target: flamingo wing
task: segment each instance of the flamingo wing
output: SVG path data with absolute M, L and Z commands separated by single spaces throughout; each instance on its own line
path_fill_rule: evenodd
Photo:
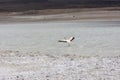
M 58 40 L 58 42 L 65 42 L 66 43 L 68 41 L 64 40 Z

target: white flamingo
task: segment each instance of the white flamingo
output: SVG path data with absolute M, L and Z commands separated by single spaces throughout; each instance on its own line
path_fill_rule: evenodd
M 64 38 L 63 40 L 58 40 L 58 42 L 68 43 L 69 47 L 70 45 L 70 44 L 75 38 L 76 37 L 71 37 L 68 39 Z

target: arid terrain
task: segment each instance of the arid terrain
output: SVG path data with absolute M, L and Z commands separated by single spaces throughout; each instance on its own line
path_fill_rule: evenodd
M 22 22 L 39 22 L 54 21 L 63 21 L 68 20 L 66 21 L 75 20 L 79 21 L 90 20 L 109 20 L 107 21 L 119 20 L 120 18 L 120 8 L 118 7 L 109 7 L 105 8 L 85 8 L 79 9 L 81 8 L 71 9 L 53 9 L 37 10 L 32 10 L 21 12 L 1 12 L 0 15 L 0 23 L 8 23 L 13 22 L 11 23 Z

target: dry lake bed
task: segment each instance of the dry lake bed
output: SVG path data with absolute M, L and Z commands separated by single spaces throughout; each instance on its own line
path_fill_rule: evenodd
M 16 23 L 10 24 L 0 24 L 0 80 L 119 80 L 120 78 L 120 43 L 119 45 L 120 37 L 120 22 L 118 21 L 92 21 L 72 22 L 72 23 L 68 21 L 69 22 L 58 22 L 52 23 L 54 22 L 46 23 L 26 23 L 22 24 L 20 23 L 14 24 Z M 71 45 L 72 46 L 66 46 L 68 45 L 63 43 L 59 43 L 56 41 L 65 37 L 69 37 L 71 36 L 75 36 L 75 39 Z

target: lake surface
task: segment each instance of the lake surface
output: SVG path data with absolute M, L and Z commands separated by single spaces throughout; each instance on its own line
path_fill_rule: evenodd
M 80 22 L 60 22 L 36 23 L 28 23 L 10 24 L 0 24 L 0 50 L 10 50 L 14 51 L 33 52 L 38 52 L 48 54 L 70 54 L 89 55 L 104 55 L 102 56 L 111 55 L 120 55 L 120 21 L 82 21 Z M 67 47 L 69 46 L 65 43 L 60 43 L 56 42 L 60 39 L 63 39 L 64 37 L 68 38 L 72 36 L 76 37 L 75 38 L 75 39 L 71 45 L 71 46 Z

